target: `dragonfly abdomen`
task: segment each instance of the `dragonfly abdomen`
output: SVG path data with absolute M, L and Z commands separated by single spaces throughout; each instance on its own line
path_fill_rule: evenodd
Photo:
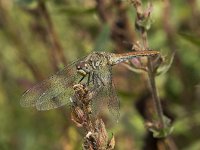
M 122 62 L 138 57 L 149 56 L 151 56 L 159 54 L 159 52 L 154 50 L 146 50 L 144 51 L 136 51 L 127 53 L 117 54 L 113 54 L 113 55 L 110 59 L 110 61 L 111 65 L 115 65 Z

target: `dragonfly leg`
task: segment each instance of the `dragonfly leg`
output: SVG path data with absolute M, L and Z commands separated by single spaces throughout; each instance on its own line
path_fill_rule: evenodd
M 96 74 L 92 73 L 92 78 L 93 86 L 95 83 L 95 75 Z
M 89 86 L 91 75 L 91 73 L 89 73 L 87 83 L 88 87 Z
M 104 87 L 105 85 L 105 84 L 100 76 L 98 74 L 96 75 L 99 80 L 100 80 Z
M 85 77 L 86 76 L 83 76 L 78 83 L 80 83 Z
M 93 71 L 92 74 L 92 81 L 91 81 L 94 86 L 93 89 L 94 91 L 97 87 L 97 90 L 100 86 L 100 84 L 98 84 L 98 82 L 97 73 L 96 75 Z

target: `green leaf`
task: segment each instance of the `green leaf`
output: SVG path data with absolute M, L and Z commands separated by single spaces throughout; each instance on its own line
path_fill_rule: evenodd
M 128 64 L 123 63 L 122 66 L 123 64 L 126 68 L 135 73 L 140 74 L 146 73 L 146 69 L 145 71 L 144 68 L 137 68 L 133 66 L 128 65 Z
M 173 54 L 171 56 L 167 56 L 164 58 L 163 56 L 162 60 L 163 58 L 163 61 L 159 67 L 158 68 L 156 74 L 157 76 L 163 74 L 165 74 L 170 68 L 172 64 L 174 59 L 175 53 L 171 53 Z
M 158 138 L 162 138 L 166 137 L 171 134 L 173 130 L 173 126 L 171 127 L 164 128 L 161 130 L 157 130 L 151 129 L 150 131 L 154 132 L 153 133 L 153 137 Z
M 168 118 L 164 116 L 164 128 L 158 128 L 160 129 L 153 127 L 149 128 L 149 130 L 154 134 L 152 135 L 156 138 L 162 138 L 166 137 L 171 134 L 174 128 L 175 127 L 171 126 L 171 120 Z
M 184 32 L 180 32 L 179 35 L 184 39 L 188 41 L 197 46 L 200 46 L 200 37 L 193 34 Z

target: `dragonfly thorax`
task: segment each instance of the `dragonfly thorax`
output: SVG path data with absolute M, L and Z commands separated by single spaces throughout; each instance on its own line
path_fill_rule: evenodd
M 87 57 L 82 61 L 79 62 L 76 66 L 77 72 L 83 76 L 85 76 L 90 73 L 100 69 L 101 67 L 106 65 L 107 63 L 107 56 L 106 58 L 105 53 L 102 52 L 102 53 L 95 52 L 93 53 Z

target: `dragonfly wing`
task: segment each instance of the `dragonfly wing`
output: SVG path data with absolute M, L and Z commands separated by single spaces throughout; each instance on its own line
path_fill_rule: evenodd
M 111 72 L 112 70 L 111 66 L 106 66 L 99 70 L 98 74 L 98 78 L 95 79 L 99 81 L 97 82 L 95 82 L 95 89 L 97 89 L 96 92 L 97 93 L 95 96 L 94 100 L 92 101 L 94 106 L 93 106 L 96 112 L 100 111 L 102 108 L 104 103 L 106 103 L 108 104 L 108 108 L 110 112 L 111 112 L 114 117 L 114 118 L 118 120 L 119 116 L 119 114 L 120 104 L 116 93 L 115 90 L 114 84 L 112 80 L 112 76 Z
M 109 86 L 109 93 L 108 91 L 109 96 L 108 105 L 109 111 L 113 114 L 115 119 L 118 120 L 120 115 L 120 102 L 118 98 L 116 93 L 115 88 L 113 81 L 110 82 L 108 88 Z
M 58 72 L 47 79 L 38 84 L 37 84 L 30 89 L 25 92 L 22 97 L 20 101 L 20 104 L 24 107 L 35 107 L 35 105 L 38 110 L 46 110 L 61 106 L 67 103 L 68 101 L 67 99 L 63 99 L 63 96 L 67 94 L 65 93 L 70 93 L 69 91 L 69 87 L 71 87 L 78 77 L 78 75 L 76 71 L 76 67 L 75 66 L 77 62 L 74 62 L 67 66 L 63 69 L 59 71 Z M 59 96 L 59 98 L 55 98 L 58 96 Z M 55 101 L 59 101 L 55 103 Z M 46 105 L 46 107 L 43 106 Z
M 108 102 L 108 108 L 109 110 L 112 114 L 116 120 L 118 120 L 120 115 L 120 102 L 117 96 L 114 83 L 112 77 L 112 69 L 113 68 L 109 67 L 109 73 L 110 71 L 109 77 L 110 79 L 107 87 L 108 97 L 109 95 Z
M 66 91 L 64 92 L 63 92 L 58 95 L 54 97 L 48 98 L 41 96 L 37 102 L 36 101 L 36 106 L 37 110 L 47 110 L 57 108 L 67 104 L 68 102 L 69 104 L 70 98 L 73 95 L 74 91 L 72 88 L 68 88 L 64 90 Z

